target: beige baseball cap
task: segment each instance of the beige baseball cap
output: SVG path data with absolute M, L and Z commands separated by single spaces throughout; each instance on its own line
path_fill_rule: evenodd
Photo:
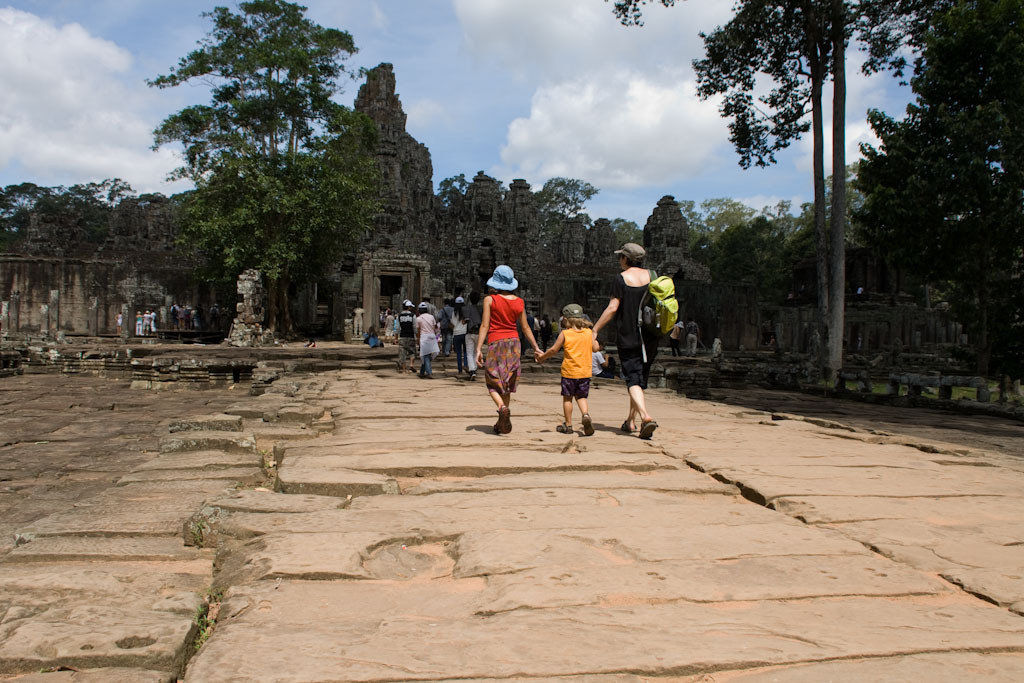
M 644 258 L 646 254 L 645 248 L 635 243 L 627 243 L 613 253 L 617 254 L 624 255 L 631 260 L 640 260 Z

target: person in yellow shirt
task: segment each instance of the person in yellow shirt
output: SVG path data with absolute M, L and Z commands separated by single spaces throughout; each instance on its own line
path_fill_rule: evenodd
M 588 408 L 588 399 L 592 373 L 592 354 L 598 347 L 592 328 L 592 323 L 585 318 L 582 307 L 575 303 L 566 305 L 563 309 L 560 324 L 561 330 L 553 345 L 545 352 L 536 354 L 536 361 L 542 363 L 564 347 L 563 361 L 561 367 L 561 393 L 563 401 L 564 422 L 556 428 L 557 432 L 568 434 L 573 433 L 572 421 L 573 411 L 572 401 L 575 399 L 582 413 L 583 430 L 586 436 L 591 436 L 595 432 Z

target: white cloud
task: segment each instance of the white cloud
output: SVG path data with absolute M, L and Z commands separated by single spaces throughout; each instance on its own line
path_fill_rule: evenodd
M 667 63 L 688 68 L 691 60 L 701 55 L 703 44 L 698 34 L 701 29 L 710 30 L 730 17 L 729 2 L 682 2 L 671 8 L 665 8 L 656 3 L 645 7 L 645 26 L 624 28 L 613 14 L 612 4 L 598 0 L 517 0 L 454 0 L 454 7 L 469 52 L 480 59 L 493 60 L 523 77 L 528 74 L 550 81 L 563 80 L 627 63 L 638 70 L 661 69 Z
M 133 55 L 111 42 L 90 35 L 82 26 L 73 23 L 59 26 L 26 12 L 8 8 L 0 9 L 0 89 L 4 94 L 0 101 L 0 168 L 15 166 L 25 175 L 40 183 L 78 183 L 119 176 L 141 191 L 169 191 L 163 178 L 178 163 L 170 149 L 152 153 L 152 130 L 159 120 L 147 113 L 149 92 L 132 81 Z
M 781 201 L 789 201 L 791 204 L 791 211 L 799 214 L 800 205 L 804 200 L 797 196 L 786 197 L 775 195 L 760 194 L 751 196 L 737 198 L 737 201 L 758 212 L 762 212 L 766 209 L 773 210 Z
M 373 2 L 371 5 L 371 14 L 372 12 L 371 24 L 374 28 L 380 31 L 387 30 L 390 24 L 389 18 L 382 10 L 377 2 Z
M 657 80 L 626 70 L 619 71 L 538 88 L 534 96 L 529 117 L 516 119 L 509 124 L 507 142 L 500 153 L 504 168 L 493 169 L 495 174 L 505 178 L 510 174 L 541 182 L 553 176 L 577 177 L 605 189 L 621 189 L 666 184 L 694 177 L 713 164 L 725 138 L 724 125 L 717 112 L 717 102 L 698 100 L 693 82 L 669 79 Z
M 886 105 L 896 105 L 899 109 L 905 104 L 904 99 L 910 95 L 909 90 L 894 87 L 894 78 L 886 73 L 867 76 L 861 72 L 864 55 L 851 48 L 848 52 L 846 77 L 847 87 L 846 118 L 844 148 L 846 165 L 852 164 L 861 158 L 860 143 L 867 143 L 877 147 L 879 143 L 866 119 L 868 108 L 884 109 Z M 833 87 L 830 81 L 823 89 L 823 130 L 824 160 L 826 176 L 831 174 L 832 164 L 832 109 Z M 813 139 L 809 131 L 799 143 L 799 156 L 796 162 L 796 167 L 810 175 L 813 168 Z M 901 116 L 897 110 L 896 117 Z
M 407 113 L 407 128 L 415 137 L 415 131 L 427 129 L 440 125 L 451 125 L 452 119 L 449 110 L 442 102 L 427 98 L 414 101 L 405 106 Z

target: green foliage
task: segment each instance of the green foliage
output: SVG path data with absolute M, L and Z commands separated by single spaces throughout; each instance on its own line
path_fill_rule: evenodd
M 1015 364 L 1009 350 L 1019 336 L 1024 315 L 1021 279 L 1024 256 L 1024 84 L 1024 8 L 1018 0 L 978 0 L 961 3 L 939 19 L 925 41 L 924 58 L 912 81 L 917 100 L 908 106 L 906 119 L 898 122 L 874 110 L 868 117 L 883 146 L 879 150 L 864 145 L 858 185 L 868 195 L 858 216 L 863 224 L 863 239 L 891 255 L 907 269 L 932 282 L 946 282 L 958 316 L 973 327 L 980 372 L 986 372 L 991 352 L 1002 365 Z M 1017 373 L 1023 361 L 1017 356 Z
M 760 298 L 779 301 L 784 298 L 790 283 L 790 265 L 786 259 L 786 235 L 782 233 L 776 222 L 764 216 L 759 216 L 749 221 L 729 227 L 715 240 L 711 263 L 713 281 L 721 282 L 744 282 L 756 285 Z
M 443 208 L 449 208 L 461 201 L 464 197 L 469 185 L 464 173 L 460 173 L 458 176 L 454 176 L 443 179 L 439 184 L 438 189 L 438 197 Z
M 375 140 L 375 129 L 367 117 L 344 111 L 333 121 L 328 132 L 307 142 L 308 152 L 294 155 L 223 157 L 186 201 L 182 238 L 210 257 L 207 274 L 214 279 L 231 279 L 244 268 L 257 267 L 268 279 L 302 281 L 316 277 L 341 256 L 345 247 L 370 226 L 370 219 L 377 209 L 376 168 L 369 152 Z
M 222 6 L 201 15 L 212 20 L 214 27 L 198 48 L 185 56 L 171 72 L 148 81 L 151 86 L 162 88 L 178 86 L 197 79 L 213 83 L 212 104 L 191 106 L 167 118 L 155 132 L 155 146 L 178 141 L 184 145 L 186 164 L 177 174 L 197 180 L 212 168 L 220 155 L 272 156 L 283 151 L 294 154 L 343 108 L 331 99 L 338 91 L 337 79 L 347 72 L 342 61 L 357 51 L 350 33 L 322 27 L 304 17 L 305 7 L 282 0 L 255 0 L 241 3 L 237 14 Z
M 115 178 L 102 181 L 69 186 L 44 187 L 29 183 L 7 186 L 0 191 L 0 248 L 12 245 L 23 237 L 33 214 L 51 220 L 59 220 L 80 230 L 84 238 L 90 242 L 103 242 L 109 231 L 109 221 L 112 210 L 124 199 L 134 195 L 132 188 L 122 180 Z
M 540 191 L 533 193 L 534 203 L 538 210 L 541 226 L 541 239 L 543 244 L 550 244 L 560 234 L 565 220 L 571 218 L 580 218 L 588 228 L 592 222 L 589 215 L 582 211 L 586 203 L 600 191 L 583 180 L 560 177 L 556 177 L 548 180 Z
M 377 209 L 377 173 L 371 155 L 375 142 L 375 128 L 370 120 L 332 101 L 339 90 L 338 79 L 349 73 L 342 62 L 357 50 L 348 32 L 322 27 L 305 18 L 305 7 L 282 0 L 255 0 L 239 4 L 237 14 L 222 6 L 202 15 L 212 20 L 214 29 L 170 73 L 151 80 L 149 85 L 164 88 L 199 80 L 213 85 L 210 104 L 188 107 L 168 117 L 155 132 L 155 147 L 174 142 L 183 144 L 185 164 L 173 175 L 191 178 L 197 186 L 186 203 L 185 240 L 202 248 L 211 259 L 212 273 L 231 278 L 244 268 L 259 268 L 270 281 L 270 327 L 291 331 L 286 301 L 288 283 L 318 277 L 370 223 Z
M 617 218 L 610 221 L 615 237 L 615 241 L 618 246 L 630 242 L 638 244 L 643 244 L 643 230 L 638 226 L 636 222 L 627 220 L 622 218 Z
M 534 196 L 535 202 L 542 215 L 555 215 L 561 219 L 575 217 L 583 211 L 585 204 L 597 194 L 599 190 L 587 182 L 576 179 L 560 177 L 550 178 Z

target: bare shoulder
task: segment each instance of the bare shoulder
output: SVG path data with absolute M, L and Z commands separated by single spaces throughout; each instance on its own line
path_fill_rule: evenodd
M 649 270 L 641 268 L 633 267 L 622 272 L 622 276 L 624 281 L 628 286 L 637 287 L 650 284 L 651 279 Z

